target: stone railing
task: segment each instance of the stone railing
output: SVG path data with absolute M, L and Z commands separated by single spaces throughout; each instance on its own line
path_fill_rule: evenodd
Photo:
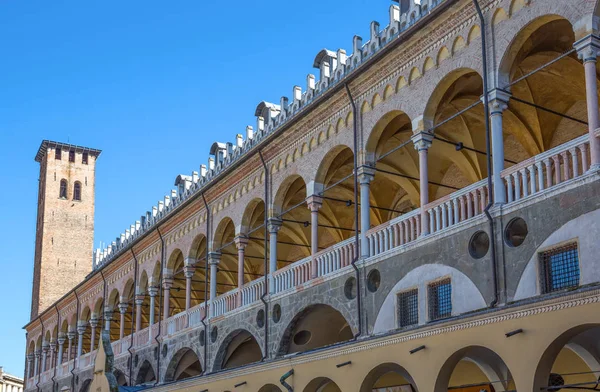
M 260 278 L 246 284 L 242 288 L 242 306 L 250 305 L 255 302 L 259 301 L 264 292 L 265 282 L 264 278 Z
M 589 135 L 586 134 L 564 144 L 505 169 L 502 173 L 506 186 L 508 203 L 520 200 L 571 179 L 579 177 L 588 170 L 590 164 L 589 149 Z
M 374 256 L 396 247 L 413 241 L 418 238 L 420 231 L 420 209 L 418 209 L 400 216 L 369 230 L 367 234 L 367 238 L 369 246 L 369 255 Z
M 311 276 L 311 267 L 312 255 L 294 263 L 276 271 L 272 275 L 272 293 L 275 294 L 291 289 L 310 280 Z
M 177 314 L 171 317 L 166 320 L 166 334 L 171 335 L 188 328 L 188 312 L 184 311 Z
M 206 307 L 205 303 L 201 303 L 191 308 L 187 311 L 188 315 L 188 319 L 189 327 L 195 327 L 201 325 L 201 321 L 204 316 L 205 318 L 206 312 Z
M 234 289 L 219 296 L 213 301 L 213 316 L 215 317 L 220 316 L 237 308 L 237 304 L 239 292 L 238 289 Z

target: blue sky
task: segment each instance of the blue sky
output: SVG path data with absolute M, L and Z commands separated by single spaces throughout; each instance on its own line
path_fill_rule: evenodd
M 234 141 L 235 133 L 244 133 L 246 125 L 255 125 L 254 109 L 262 99 L 278 103 L 281 95 L 290 96 L 294 84 L 305 86 L 306 74 L 319 72 L 311 68 L 314 57 L 321 48 L 352 50 L 352 36 L 358 34 L 368 40 L 370 20 L 378 20 L 383 28 L 387 23 L 390 0 L 306 0 L 294 2 L 267 0 L 249 2 L 191 1 L 162 2 L 158 1 L 9 1 L 0 2 L 0 144 L 3 148 L 0 157 L 0 267 L 3 274 L 0 285 L 0 307 L 3 315 L 0 324 L 0 364 L 7 371 L 22 376 L 24 365 L 25 333 L 22 328 L 29 320 L 34 245 L 38 166 L 33 158 L 42 139 L 50 139 L 103 149 L 97 168 L 95 245 L 111 240 L 172 189 L 176 174 L 188 174 L 207 161 L 209 145 L 215 141 Z

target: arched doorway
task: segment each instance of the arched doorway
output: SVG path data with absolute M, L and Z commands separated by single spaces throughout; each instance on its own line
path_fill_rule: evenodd
M 458 392 L 470 392 L 474 390 L 489 392 L 514 391 L 516 389 L 513 378 L 510 371 L 500 356 L 493 351 L 487 348 L 479 346 L 471 346 L 462 349 L 453 354 L 444 364 L 441 369 L 435 384 L 435 392 L 444 392 L 451 390 Z
M 182 348 L 173 356 L 168 366 L 165 376 L 165 382 L 177 381 L 192 377 L 199 376 L 202 372 L 202 367 L 199 358 L 193 350 L 189 348 Z
M 318 304 L 309 306 L 295 316 L 287 328 L 280 344 L 279 355 L 283 355 L 298 352 L 302 352 L 331 345 L 349 340 L 353 338 L 353 333 L 351 328 L 342 314 L 331 306 L 322 304 Z M 323 328 L 326 324 L 327 328 Z
M 384 363 L 371 370 L 365 378 L 360 388 L 360 392 L 370 392 L 375 391 L 388 392 L 417 392 L 416 384 L 407 371 L 399 365 L 394 363 Z
M 238 330 L 229 334 L 223 341 L 215 359 L 214 370 L 229 369 L 260 361 L 262 358 L 262 352 L 258 343 L 252 334 L 245 330 Z

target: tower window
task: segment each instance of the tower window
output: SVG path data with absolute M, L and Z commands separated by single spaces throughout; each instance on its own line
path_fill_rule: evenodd
M 76 183 L 75 181 L 74 187 L 73 200 L 81 201 L 81 184 L 78 180 Z
M 398 323 L 401 328 L 409 326 L 418 324 L 418 289 L 414 289 L 397 294 L 398 318 Z
M 563 289 L 579 286 L 580 278 L 580 272 L 578 256 L 578 248 L 577 243 L 571 243 L 543 252 L 539 253 L 540 269 L 542 274 L 541 279 L 543 293 L 547 293 L 557 291 Z
M 56 148 L 55 151 L 55 159 L 57 160 L 61 160 L 61 148 Z
M 451 282 L 450 277 L 442 280 L 429 284 L 428 289 L 428 300 L 429 320 L 433 321 L 445 318 L 450 317 L 452 312 L 451 289 Z
M 59 198 L 64 199 L 68 198 L 67 197 L 67 189 L 68 183 L 67 185 L 67 180 L 63 179 L 62 179 L 60 183 L 60 187 Z
M 69 151 L 69 162 L 75 162 L 75 151 Z
M 89 153 L 85 152 L 82 155 L 82 163 L 87 165 L 88 163 L 88 154 Z

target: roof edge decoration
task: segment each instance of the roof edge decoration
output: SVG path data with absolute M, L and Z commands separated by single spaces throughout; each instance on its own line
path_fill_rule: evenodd
M 48 140 L 43 140 L 34 159 L 37 162 L 41 162 L 44 156 L 46 155 L 48 148 L 52 147 L 56 148 L 60 148 L 68 151 L 85 152 L 93 155 L 97 157 L 101 154 L 102 150 L 82 146 L 59 142 Z

